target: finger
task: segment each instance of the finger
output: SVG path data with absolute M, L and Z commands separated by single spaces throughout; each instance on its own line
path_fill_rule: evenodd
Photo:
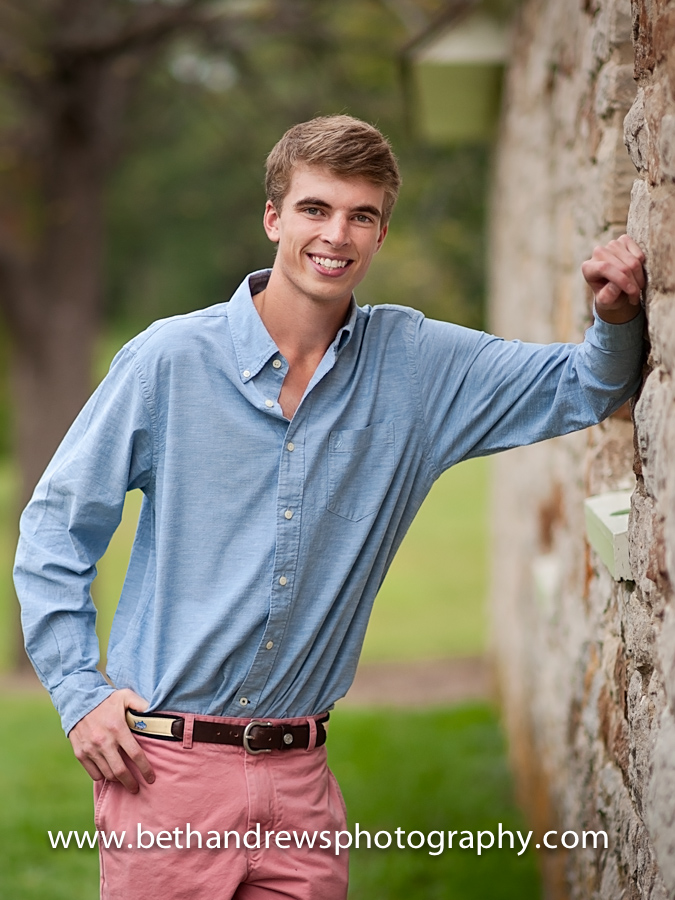
M 130 731 L 128 731 L 126 738 L 119 743 L 121 747 L 129 758 L 137 767 L 143 777 L 148 784 L 154 783 L 155 779 L 155 773 L 143 749 Z
M 104 778 L 109 781 L 113 781 L 117 780 L 112 766 L 108 764 L 107 754 L 90 745 L 74 745 L 74 752 L 76 757 L 80 763 L 94 780 L 100 780 Z
M 626 249 L 642 263 L 644 263 L 646 258 L 644 252 L 636 242 L 636 241 L 627 234 L 624 234 L 617 240 L 626 247 Z
M 125 722 L 122 728 L 103 729 L 87 729 L 83 735 L 71 732 L 69 736 L 77 759 L 94 780 L 106 779 L 110 781 L 119 781 L 134 794 L 139 790 L 138 784 L 133 774 L 129 769 L 120 751 L 120 745 L 123 740 L 128 740 L 130 733 Z
M 140 712 L 146 711 L 149 706 L 149 702 L 141 697 L 132 690 L 130 689 L 123 689 L 118 692 L 120 700 L 122 701 L 125 709 L 131 709 Z
M 96 764 L 91 760 L 87 758 L 82 759 L 77 759 L 80 763 L 94 781 L 99 781 L 104 779 L 104 775 Z
M 133 794 L 138 793 L 140 787 L 134 775 L 127 765 L 123 757 L 120 752 L 116 751 L 107 756 L 106 761 L 111 773 L 111 778 L 108 780 L 115 780 L 122 784 L 126 790 Z
M 614 299 L 623 291 L 630 296 L 639 296 L 641 289 L 630 269 L 627 273 L 624 266 L 620 266 L 614 254 L 608 254 L 602 258 L 595 258 L 585 263 L 582 269 L 584 276 L 596 293 L 603 288 L 605 282 L 610 282 L 617 286 L 619 290 Z
M 601 290 L 596 293 L 596 307 L 601 309 L 606 308 L 610 308 L 615 305 L 623 292 L 614 284 L 610 282 L 605 285 Z
M 611 242 L 606 249 L 616 257 L 621 263 L 627 267 L 627 270 L 634 279 L 640 290 L 644 288 L 645 284 L 645 276 L 643 264 L 644 259 L 644 255 L 636 243 L 625 234 L 622 239 Z M 640 254 L 639 256 L 633 251 L 633 247 Z M 629 245 L 628 242 L 632 243 L 632 249 Z
M 637 307 L 640 305 L 640 293 L 631 296 L 620 290 L 618 286 L 610 282 L 595 294 L 595 303 L 597 311 L 609 311 L 615 309 L 624 304 L 627 298 L 628 304 Z

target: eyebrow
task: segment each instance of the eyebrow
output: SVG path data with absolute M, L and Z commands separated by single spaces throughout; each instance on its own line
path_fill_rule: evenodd
M 294 208 L 299 209 L 306 206 L 311 206 L 321 208 L 328 210 L 332 209 L 331 205 L 325 201 L 318 198 L 310 197 L 306 197 L 294 203 Z M 371 215 L 378 219 L 382 219 L 382 211 L 376 207 L 367 204 L 353 208 L 350 212 L 357 213 L 366 213 Z

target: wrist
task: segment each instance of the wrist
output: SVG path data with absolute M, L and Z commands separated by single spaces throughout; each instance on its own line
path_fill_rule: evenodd
M 601 309 L 596 305 L 594 309 L 594 315 L 606 323 L 615 325 L 626 324 L 639 316 L 642 310 L 640 303 L 635 305 L 629 303 L 619 309 Z

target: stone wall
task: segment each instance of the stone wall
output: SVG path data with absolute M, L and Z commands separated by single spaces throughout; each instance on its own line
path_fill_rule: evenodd
M 642 0 L 631 10 L 627 0 L 528 0 L 519 13 L 495 167 L 492 219 L 491 329 L 502 335 L 536 341 L 579 340 L 590 322 L 591 298 L 578 269 L 595 245 L 628 229 L 647 253 L 649 283 L 645 294 L 651 349 L 639 400 L 592 430 L 498 456 L 494 463 L 493 653 L 520 796 L 540 836 L 544 830 L 606 830 L 609 850 L 540 851 L 548 898 L 675 899 L 675 614 L 672 585 L 675 575 L 675 54 L 675 1 Z M 615 581 L 585 539 L 583 501 L 586 496 L 622 488 L 634 488 L 629 526 L 632 581 Z

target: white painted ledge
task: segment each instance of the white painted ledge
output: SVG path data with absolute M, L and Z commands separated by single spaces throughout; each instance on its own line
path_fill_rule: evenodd
M 629 564 L 628 541 L 628 522 L 632 490 L 623 490 L 596 495 L 585 500 L 585 516 L 587 537 L 590 544 L 607 567 L 614 580 L 633 580 Z

